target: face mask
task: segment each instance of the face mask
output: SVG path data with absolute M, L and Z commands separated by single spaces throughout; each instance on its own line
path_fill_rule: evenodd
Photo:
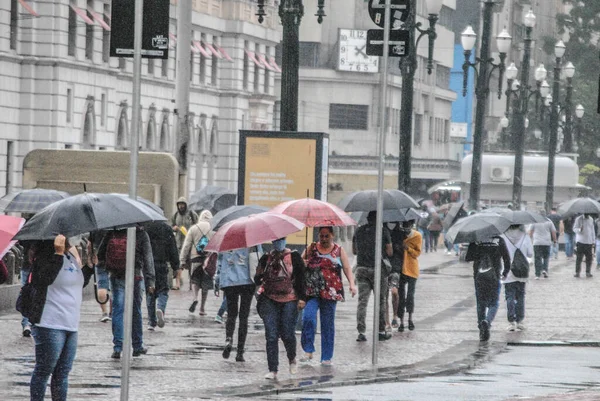
M 286 246 L 286 240 L 285 238 L 283 239 L 279 239 L 272 242 L 274 250 L 280 252 L 284 251 Z

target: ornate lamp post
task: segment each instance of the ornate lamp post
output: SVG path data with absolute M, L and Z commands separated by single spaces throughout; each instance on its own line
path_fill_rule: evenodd
M 505 66 L 506 55 L 510 48 L 512 38 L 505 29 L 497 36 L 497 45 L 500 55 L 500 63 L 495 63 L 490 57 L 490 44 L 492 16 L 495 2 L 491 0 L 484 1 L 483 15 L 482 38 L 479 56 L 474 63 L 470 63 L 470 56 L 476 40 L 476 34 L 470 26 L 465 29 L 461 38 L 465 56 L 465 61 L 463 65 L 463 96 L 466 96 L 468 80 L 468 69 L 472 67 L 475 71 L 476 85 L 475 93 L 477 101 L 475 117 L 475 123 L 473 139 L 473 152 L 469 206 L 473 210 L 478 209 L 480 194 L 484 120 L 486 116 L 486 109 L 489 90 L 489 83 L 494 69 L 498 68 L 500 72 L 498 98 L 502 95 L 502 83 Z
M 414 87 L 414 81 L 417 65 L 417 47 L 420 40 L 426 35 L 429 40 L 429 49 L 427 67 L 428 73 L 431 74 L 433 69 L 433 60 L 434 42 L 437 36 L 435 28 L 439 13 L 442 7 L 443 0 L 426 0 L 426 5 L 428 12 L 429 29 L 421 29 L 422 24 L 416 21 L 416 0 L 410 0 L 409 13 L 407 20 L 402 28 L 409 31 L 410 51 L 409 55 L 400 61 L 400 67 L 402 70 L 402 84 L 399 153 L 398 180 L 398 189 L 409 193 L 411 185 L 412 134 L 413 107 Z
M 283 27 L 282 50 L 281 104 L 280 118 L 282 131 L 297 131 L 298 121 L 299 46 L 299 29 L 302 18 L 304 14 L 304 6 L 302 0 L 282 0 L 279 5 L 278 12 L 282 22 Z M 265 0 L 258 0 L 257 8 L 258 6 L 257 14 L 259 23 L 263 22 L 266 15 L 265 9 Z M 325 0 L 318 0 L 316 17 L 321 24 L 325 15 L 324 8 Z

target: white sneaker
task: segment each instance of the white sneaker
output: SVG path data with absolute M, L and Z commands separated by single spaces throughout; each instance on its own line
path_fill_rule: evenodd
M 155 331 L 155 327 L 153 326 L 148 326 L 148 328 L 146 328 L 150 331 Z
M 519 322 L 518 324 L 517 322 L 516 328 L 521 331 L 526 330 L 526 328 L 524 324 L 522 323 L 524 322 Z
M 291 375 L 293 375 L 297 374 L 298 369 L 297 368 L 297 364 L 295 360 L 291 362 L 290 361 L 289 370 Z
M 517 323 L 515 322 L 510 322 L 508 328 L 507 326 L 507 331 L 509 331 L 513 332 L 517 330 Z
M 267 380 L 277 380 L 277 372 L 269 372 L 263 377 Z
M 156 309 L 157 324 L 159 328 L 163 328 L 165 324 L 164 316 L 164 312 L 160 309 Z

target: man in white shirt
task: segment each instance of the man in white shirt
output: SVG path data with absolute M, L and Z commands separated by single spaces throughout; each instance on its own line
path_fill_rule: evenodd
M 591 269 L 593 258 L 593 246 L 595 242 L 595 234 L 594 221 L 590 214 L 585 214 L 576 218 L 573 226 L 573 230 L 576 235 L 576 271 L 574 277 L 578 278 L 580 277 L 581 265 L 584 254 L 586 259 L 586 277 L 591 278 L 592 276 Z
M 534 249 L 535 273 L 536 279 L 539 279 L 542 274 L 544 278 L 548 278 L 548 272 L 549 260 L 551 252 L 551 247 L 557 242 L 556 230 L 553 222 L 548 219 L 546 222 L 533 224 L 530 230 L 530 235 L 532 239 Z M 540 214 L 545 215 L 545 210 Z

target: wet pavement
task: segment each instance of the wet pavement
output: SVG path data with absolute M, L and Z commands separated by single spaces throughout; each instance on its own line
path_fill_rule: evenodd
M 338 304 L 336 320 L 336 348 L 332 366 L 322 366 L 317 363 L 301 365 L 295 378 L 289 374 L 285 354 L 281 352 L 279 381 L 270 384 L 262 378 L 267 371 L 264 335 L 253 304 L 245 363 L 237 363 L 233 356 L 227 360 L 222 359 L 221 351 L 224 340 L 224 326 L 213 321 L 221 300 L 210 294 L 207 306 L 207 317 L 189 313 L 191 291 L 172 291 L 166 316 L 167 326 L 154 332 L 144 331 L 145 345 L 149 347 L 148 355 L 133 359 L 130 377 L 130 400 L 169 400 L 228 399 L 244 396 L 252 396 L 262 399 L 286 392 L 296 393 L 298 389 L 320 389 L 351 385 L 412 380 L 424 383 L 430 378 L 461 374 L 492 364 L 506 353 L 521 355 L 525 367 L 529 361 L 516 345 L 558 346 L 570 344 L 571 349 L 585 345 L 596 346 L 600 338 L 600 275 L 592 279 L 573 279 L 573 262 L 563 258 L 551 262 L 550 278 L 531 281 L 527 288 L 526 319 L 527 331 L 506 333 L 506 310 L 503 301 L 493 326 L 491 343 L 480 347 L 477 330 L 471 266 L 439 252 L 434 254 L 424 254 L 420 260 L 423 273 L 417 284 L 415 319 L 416 331 L 396 332 L 391 340 L 379 343 L 378 369 L 371 366 L 371 338 L 365 343 L 356 342 L 356 298 Z M 78 353 L 70 379 L 69 400 L 115 400 L 119 398 L 121 362 L 110 359 L 112 349 L 110 324 L 99 323 L 100 307 L 91 299 L 83 305 Z M 34 362 L 33 340 L 20 336 L 20 317 L 15 313 L 0 314 L 1 333 L 0 342 L 0 400 L 28 400 L 28 384 Z M 529 394 L 546 398 L 554 392 L 563 394 L 573 389 L 552 387 L 550 392 Z M 372 304 L 367 319 L 372 320 Z M 316 359 L 320 345 L 318 335 Z M 554 371 L 560 376 L 561 372 L 558 366 Z M 298 340 L 298 356 L 302 350 Z M 599 393 L 590 392 L 589 398 Z

